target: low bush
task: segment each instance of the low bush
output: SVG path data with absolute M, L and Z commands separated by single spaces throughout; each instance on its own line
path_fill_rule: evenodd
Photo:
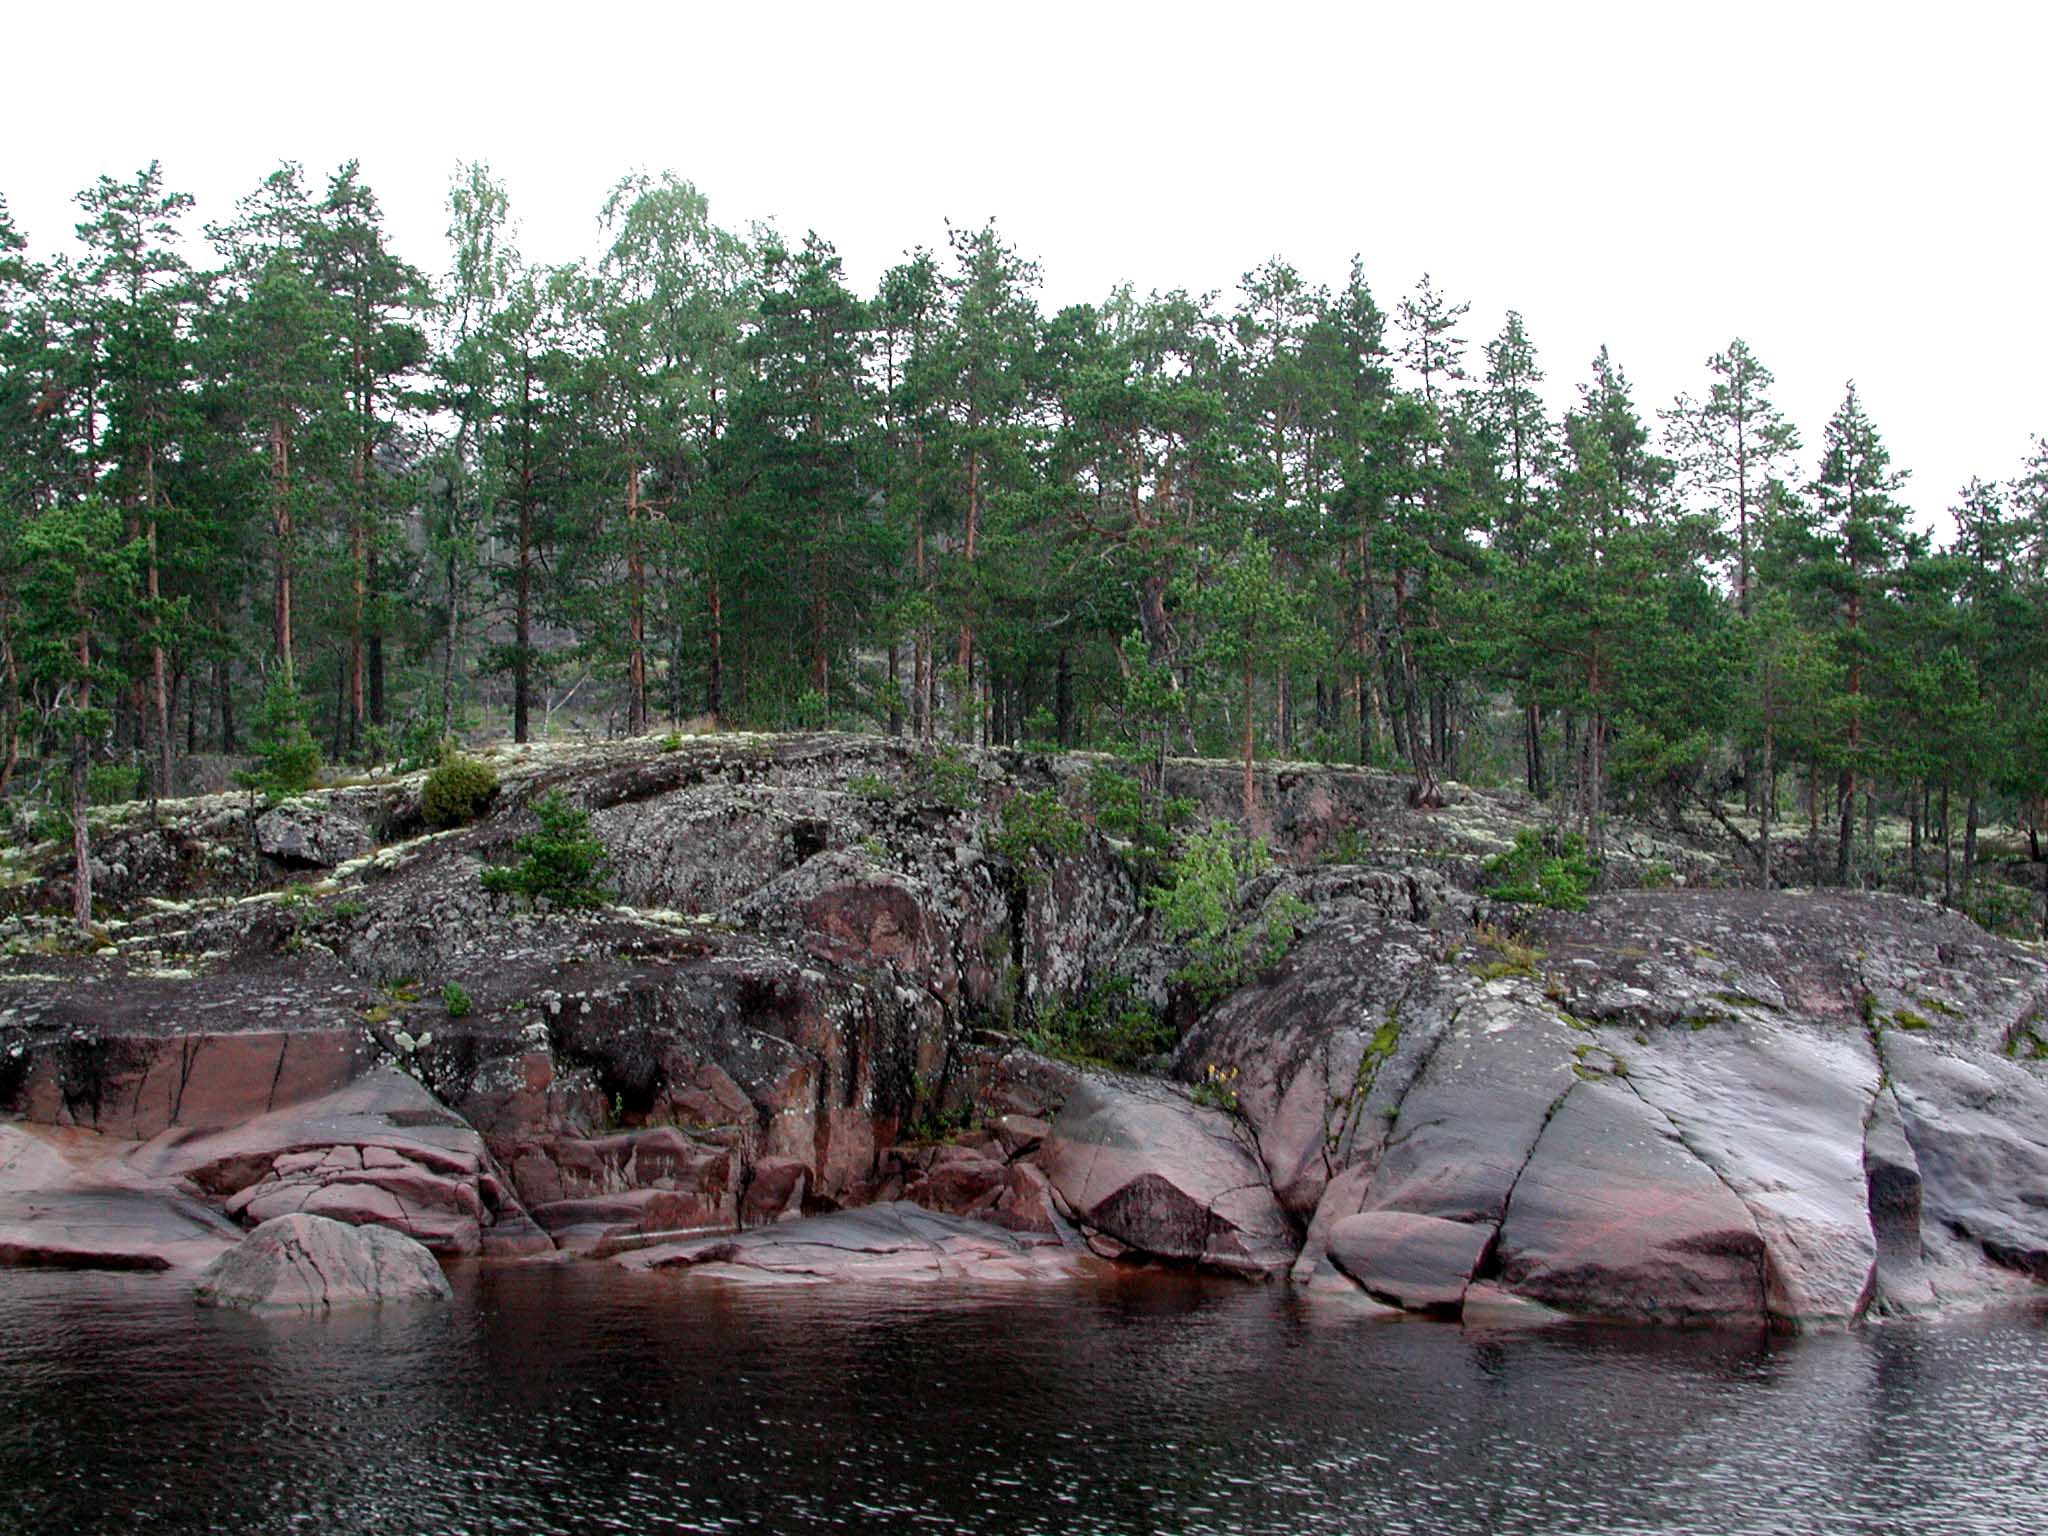
M 1077 854 L 1085 844 L 1086 826 L 1065 807 L 1055 790 L 1015 794 L 1003 804 L 999 827 L 988 835 L 989 850 L 1009 862 L 1018 884 L 1029 887 L 1043 883 L 1057 860 Z
M 275 801 L 304 793 L 318 782 L 322 766 L 320 752 L 309 728 L 310 708 L 287 670 L 280 668 L 273 672 L 267 684 L 253 729 L 258 743 L 255 768 L 238 774 L 237 781 Z
M 1040 1009 L 1032 1025 L 1021 1033 L 1026 1046 L 1043 1054 L 1083 1064 L 1098 1064 L 1129 1070 L 1172 1048 L 1176 1038 L 1168 1021 L 1139 997 L 1129 976 L 1113 975 L 1098 982 L 1072 1004 L 1053 1004 Z
M 1516 833 L 1513 847 L 1484 861 L 1481 874 L 1491 882 L 1482 893 L 1491 900 L 1519 903 L 1578 912 L 1585 909 L 1587 893 L 1598 877 L 1598 868 L 1586 855 L 1584 839 L 1567 833 L 1554 846 L 1537 829 L 1523 828 Z
M 1258 973 L 1278 963 L 1289 951 L 1310 911 L 1306 904 L 1285 890 L 1272 895 L 1257 916 L 1241 923 L 1236 919 L 1248 883 L 1269 868 L 1272 858 L 1263 840 L 1244 838 L 1231 824 L 1220 821 L 1186 838 L 1163 879 L 1148 895 L 1147 904 L 1159 913 L 1167 937 L 1184 945 L 1188 958 L 1172 979 L 1189 988 L 1199 1006 L 1205 1006 L 1238 989 Z
M 475 759 L 457 756 L 448 759 L 428 775 L 422 789 L 421 807 L 423 817 L 430 826 L 440 828 L 459 826 L 474 820 L 484 811 L 497 792 L 499 783 L 496 773 L 489 765 Z

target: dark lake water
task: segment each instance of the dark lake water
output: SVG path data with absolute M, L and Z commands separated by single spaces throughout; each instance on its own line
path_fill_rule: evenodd
M 679 1531 L 1104 1532 L 2034 1532 L 2048 1530 L 2048 1319 L 2037 1315 L 1796 1340 L 1608 1331 L 1486 1332 L 1366 1317 L 1342 1303 L 1266 1288 L 1140 1277 L 1069 1289 L 737 1292 L 585 1266 L 460 1274 L 456 1304 L 284 1323 L 197 1311 L 174 1281 L 0 1271 L 0 1531 L 377 1532 Z

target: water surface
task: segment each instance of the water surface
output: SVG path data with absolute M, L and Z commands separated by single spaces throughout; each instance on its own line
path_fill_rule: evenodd
M 0 1272 L 0 1530 L 427 1532 L 651 1531 L 1292 1532 L 2020 1532 L 2048 1529 L 2048 1320 L 2034 1314 L 1968 1324 L 1895 1325 L 1821 1339 L 1578 1329 L 1497 1333 L 1363 1316 L 1355 1307 L 1272 1288 L 1142 1276 L 1074 1288 L 741 1291 L 584 1265 L 459 1273 L 456 1304 L 282 1322 L 198 1310 L 165 1278 Z

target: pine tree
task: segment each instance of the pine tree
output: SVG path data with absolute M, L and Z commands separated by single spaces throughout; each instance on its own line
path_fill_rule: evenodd
M 159 535 L 166 515 L 163 467 L 175 458 L 187 411 L 189 268 L 177 253 L 178 219 L 194 203 L 190 195 L 165 191 L 160 166 L 153 162 L 125 183 L 106 176 L 77 199 L 89 218 L 77 227 L 86 255 L 80 273 L 91 309 L 90 330 L 102 350 L 100 403 L 106 419 L 97 441 L 111 469 L 103 487 L 127 509 L 125 537 L 142 541 L 140 611 L 148 654 L 149 709 L 136 709 L 138 728 L 146 717 L 153 746 L 150 781 L 153 794 L 172 788 L 174 743 L 170 726 L 167 651 L 182 627 L 184 604 L 165 600 Z
M 1738 611 L 1746 616 L 1751 605 L 1754 523 L 1784 496 L 1799 443 L 1797 432 L 1768 398 L 1773 377 L 1739 337 L 1727 349 L 1709 358 L 1706 366 L 1717 377 L 1704 401 L 1681 395 L 1666 416 L 1668 443 L 1689 492 L 1733 528 L 1736 550 L 1732 581 Z
M 384 639 L 392 618 L 378 579 L 391 495 L 389 467 L 378 459 L 391 445 L 428 354 L 423 325 L 430 300 L 424 276 L 388 250 L 379 205 L 355 161 L 345 162 L 331 178 L 324 196 L 310 213 L 302 241 L 310 278 L 325 298 L 327 311 L 339 324 L 336 359 L 346 403 L 346 640 L 346 746 L 352 753 L 361 747 L 365 726 L 386 724 Z
M 1197 665 L 1213 671 L 1226 688 L 1235 687 L 1242 777 L 1242 813 L 1249 828 L 1257 813 L 1254 767 L 1256 752 L 1255 686 L 1261 667 L 1293 665 L 1313 660 L 1317 649 L 1315 634 L 1299 594 L 1290 589 L 1277 566 L 1272 549 L 1264 539 L 1248 533 L 1227 556 L 1181 578 L 1183 605 L 1203 624 L 1203 638 L 1194 658 Z
M 1815 532 L 1822 541 L 1808 579 L 1838 607 L 1837 645 L 1843 668 L 1842 731 L 1833 755 L 1838 767 L 1836 881 L 1847 885 L 1852 870 L 1852 838 L 1859 781 L 1869 794 L 1866 685 L 1875 655 L 1871 632 L 1875 609 L 1886 600 L 1913 544 L 1904 508 L 1892 498 L 1907 477 L 1891 469 L 1889 455 L 1850 383 L 1843 402 L 1826 427 L 1819 470 L 1810 487 Z

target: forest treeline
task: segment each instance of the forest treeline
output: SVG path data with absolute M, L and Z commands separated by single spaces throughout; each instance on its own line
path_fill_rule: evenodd
M 99 763 L 135 772 L 140 792 L 177 783 L 177 757 L 309 738 L 331 761 L 379 761 L 465 725 L 528 738 L 570 726 L 633 734 L 700 719 L 760 728 L 847 726 L 937 739 L 1243 755 L 1267 754 L 1399 766 L 1427 804 L 1450 778 L 1525 784 L 1600 851 L 1606 817 L 1621 809 L 1679 824 L 1719 823 L 1769 879 L 1892 879 L 1877 824 L 1908 825 L 1912 882 L 1967 883 L 1979 826 L 1994 817 L 2039 839 L 2048 793 L 2048 449 L 1957 491 L 1946 542 L 1920 531 L 1897 496 L 1903 480 L 1852 386 L 1812 444 L 1772 404 L 1773 375 L 1739 339 L 1706 361 L 1697 390 L 1648 415 L 1604 349 L 1560 420 L 1545 409 L 1542 362 L 1519 313 L 1477 345 L 1464 336 L 1466 308 L 1424 279 L 1385 311 L 1359 265 L 1333 290 L 1272 259 L 1227 296 L 1116 290 L 1099 303 L 1043 310 L 1037 270 L 993 226 L 951 229 L 857 294 L 829 242 L 715 224 L 702 194 L 674 176 L 628 176 L 603 205 L 601 254 L 566 266 L 523 261 L 505 188 L 481 165 L 455 176 L 441 278 L 397 255 L 356 164 L 321 181 L 286 163 L 204 233 L 208 261 L 189 263 L 197 213 L 154 166 L 81 192 L 77 253 L 43 260 L 0 208 L 0 778 L 30 754 L 64 760 L 79 805 Z

